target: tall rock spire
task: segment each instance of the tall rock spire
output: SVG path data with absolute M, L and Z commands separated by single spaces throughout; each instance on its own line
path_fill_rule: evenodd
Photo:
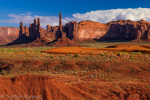
M 62 30 L 62 23 L 61 16 L 61 12 L 59 12 L 59 28 L 61 32 Z
M 37 26 L 37 22 L 35 18 L 34 21 L 34 25 Z
M 38 22 L 37 29 L 37 37 L 40 38 L 40 18 L 38 18 Z
M 25 24 L 24 31 L 25 29 L 25 34 L 27 34 L 27 26 Z
M 38 18 L 38 31 L 40 28 L 40 18 Z
M 24 29 L 23 22 L 20 22 L 20 29 L 19 34 L 19 38 L 21 38 L 24 32 Z
M 25 36 L 29 37 L 29 32 L 27 26 L 25 24 L 24 31 Z
M 58 31 L 59 29 L 58 34 L 58 38 L 66 38 L 66 33 L 63 32 L 62 26 L 61 13 L 60 11 L 59 13 L 59 27 Z

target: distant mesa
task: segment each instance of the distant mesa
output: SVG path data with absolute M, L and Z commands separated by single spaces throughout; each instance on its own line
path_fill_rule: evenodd
M 24 26 L 23 27 L 23 22 L 20 23 L 20 28 L 18 39 L 17 39 L 12 42 L 8 43 L 8 45 L 21 44 L 25 44 L 33 46 L 45 45 L 54 46 L 77 46 L 77 43 L 74 41 L 94 40 L 101 41 L 120 40 L 129 40 L 134 42 L 139 41 L 137 42 L 144 41 L 149 42 L 150 40 L 150 23 L 144 20 L 136 21 L 127 20 L 123 20 L 113 21 L 106 24 L 101 23 L 92 21 L 82 21 L 78 23 L 79 22 L 74 21 L 67 23 L 64 25 L 62 25 L 61 16 L 61 11 L 59 14 L 59 26 L 55 26 L 47 25 L 47 26 L 46 30 L 40 26 L 40 18 L 36 19 L 34 19 L 34 23 L 32 23 L 28 26 L 30 27 Z
M 20 29 L 19 28 L 11 27 L 0 27 L 0 44 L 6 44 L 11 42 L 17 39 L 19 35 L 19 31 Z

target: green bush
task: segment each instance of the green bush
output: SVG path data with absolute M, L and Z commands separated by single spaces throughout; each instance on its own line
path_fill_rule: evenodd
M 75 55 L 74 57 L 78 57 L 80 55 L 76 54 Z

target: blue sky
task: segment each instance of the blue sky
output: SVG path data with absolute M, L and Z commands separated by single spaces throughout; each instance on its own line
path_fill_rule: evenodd
M 147 12 L 149 12 L 150 4 L 150 0 L 38 0 L 12 0 L 6 1 L 2 0 L 0 4 L 0 26 L 13 26 L 18 27 L 19 25 L 19 21 L 23 20 L 25 25 L 26 24 L 32 23 L 33 18 L 35 18 L 39 17 L 42 19 L 41 22 L 43 21 L 42 25 L 44 28 L 46 24 L 58 25 L 57 24 L 58 19 L 57 17 L 59 12 L 62 12 L 62 17 L 64 18 L 63 22 L 64 24 L 69 21 L 75 20 L 79 21 L 84 20 L 90 20 L 104 22 L 113 20 L 115 18 L 110 19 L 106 17 L 108 17 L 106 14 L 104 18 L 100 18 L 100 16 L 102 16 L 106 10 L 109 10 L 113 9 L 115 10 L 111 12 L 117 12 L 117 9 L 125 9 L 126 11 L 124 12 L 127 12 L 127 9 L 130 8 L 135 9 L 132 11 L 128 12 L 128 13 L 125 17 L 121 12 L 125 10 L 121 10 L 120 13 L 117 13 L 115 19 L 117 18 L 126 19 L 126 17 L 127 15 L 131 17 L 131 19 L 135 20 L 141 18 L 146 19 L 149 21 L 148 17 L 150 16 L 144 14 L 146 14 L 146 12 L 139 16 L 143 16 L 145 17 L 141 17 L 137 18 L 137 14 L 136 17 L 134 11 L 140 10 L 137 8 L 142 8 L 141 12 L 145 11 L 144 7 L 145 8 L 147 9 Z M 93 12 L 97 16 L 95 19 L 94 15 L 92 16 Z M 107 11 L 107 13 L 111 13 L 108 11 Z M 102 11 L 103 11 L 103 13 L 99 12 Z M 132 14 L 132 15 L 130 14 L 131 12 Z M 89 14 L 86 13 L 91 13 Z

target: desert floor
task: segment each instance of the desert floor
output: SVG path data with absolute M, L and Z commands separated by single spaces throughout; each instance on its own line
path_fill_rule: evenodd
M 9 46 L 2 46 L 0 49 L 0 97 L 2 94 L 4 99 L 8 100 L 8 96 L 16 95 L 21 97 L 20 98 L 26 94 L 29 95 L 41 95 L 40 99 L 47 100 L 110 100 L 150 100 L 150 45 L 147 43 L 141 43 L 119 42 L 93 42 L 91 43 L 80 43 L 81 47 L 58 47 L 60 48 L 52 47 L 31 47 Z M 14 99 L 17 97 L 11 97 Z M 37 99 L 33 98 L 28 99 Z

